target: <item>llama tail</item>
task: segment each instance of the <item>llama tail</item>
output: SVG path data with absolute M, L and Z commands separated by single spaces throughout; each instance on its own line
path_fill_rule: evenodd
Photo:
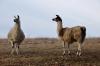
M 84 27 L 81 27 L 82 34 L 81 32 L 82 35 L 82 39 L 81 42 L 83 43 L 84 40 L 86 35 L 86 27 L 82 26 Z
M 84 27 L 81 27 L 82 32 L 85 32 L 86 34 L 86 27 L 82 26 Z

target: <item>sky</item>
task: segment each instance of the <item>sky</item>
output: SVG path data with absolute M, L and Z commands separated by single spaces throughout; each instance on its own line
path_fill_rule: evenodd
M 10 30 L 14 25 L 13 18 L 14 20 L 14 16 L 18 15 L 20 16 L 21 26 L 21 27 L 27 38 L 44 37 L 57 37 L 57 32 L 56 30 L 57 26 L 56 22 L 53 22 L 52 19 L 53 17 L 54 19 L 55 15 L 60 15 L 62 19 L 63 23 L 63 27 L 68 27 L 79 26 L 85 26 L 87 30 L 86 31 L 87 34 L 85 35 L 88 37 L 100 37 L 100 0 L 0 0 L 0 38 L 7 38 L 7 35 Z

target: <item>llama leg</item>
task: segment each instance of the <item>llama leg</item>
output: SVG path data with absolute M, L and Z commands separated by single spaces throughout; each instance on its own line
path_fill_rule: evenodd
M 20 55 L 20 48 L 18 44 L 18 52 Z
M 18 45 L 16 42 L 15 47 L 15 48 L 17 55 L 19 54 Z
M 63 55 L 65 55 L 65 50 L 66 52 L 65 47 L 65 41 L 63 44 Z
M 70 44 L 67 44 L 67 47 L 68 55 L 70 55 Z
M 78 46 L 77 56 L 78 54 L 80 57 L 81 53 L 81 43 L 77 42 Z
M 11 50 L 11 56 L 14 52 L 14 47 L 15 49 L 14 44 L 11 40 L 12 49 Z

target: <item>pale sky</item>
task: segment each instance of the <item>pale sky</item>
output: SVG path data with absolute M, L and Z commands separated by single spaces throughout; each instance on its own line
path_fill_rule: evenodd
M 87 30 L 87 37 L 100 37 L 100 0 L 0 0 L 0 38 L 7 38 L 7 35 L 10 29 L 14 26 L 14 22 L 13 21 L 15 15 L 16 17 L 17 13 L 20 17 L 21 25 L 22 29 L 26 36 L 27 37 L 33 37 L 31 38 L 38 37 L 57 37 L 56 28 L 56 23 L 51 20 L 57 14 L 61 16 L 63 21 L 63 26 L 66 27 L 70 27 L 82 25 L 82 26 L 86 26 Z

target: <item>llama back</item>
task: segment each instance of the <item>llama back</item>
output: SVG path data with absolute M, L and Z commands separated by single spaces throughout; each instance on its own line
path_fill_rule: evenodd
M 72 32 L 71 31 L 72 35 L 72 39 L 76 41 L 78 41 L 82 43 L 84 40 L 86 33 L 86 28 L 82 26 L 76 26 L 71 28 Z

